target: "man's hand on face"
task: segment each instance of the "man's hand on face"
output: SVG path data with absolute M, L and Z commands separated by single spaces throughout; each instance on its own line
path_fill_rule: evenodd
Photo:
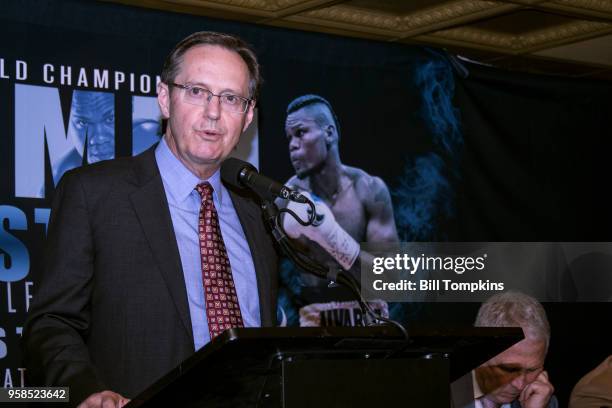
M 542 371 L 533 382 L 529 384 L 524 388 L 519 397 L 519 401 L 523 408 L 545 408 L 547 405 L 554 391 L 553 385 L 549 381 L 547 371 Z
M 90 395 L 87 399 L 82 402 L 77 408 L 120 408 L 127 404 L 130 400 L 114 392 L 106 390 L 101 392 Z

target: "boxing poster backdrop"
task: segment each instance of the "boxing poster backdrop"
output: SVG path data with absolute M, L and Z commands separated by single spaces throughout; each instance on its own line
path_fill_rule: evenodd
M 0 309 L 0 384 L 6 388 L 25 385 L 19 343 L 24 320 L 43 266 L 43 249 L 53 190 L 65 170 L 102 160 L 137 154 L 160 140 L 161 130 L 155 94 L 164 57 L 177 41 L 194 31 L 211 30 L 237 34 L 253 45 L 260 59 L 265 82 L 258 105 L 257 120 L 236 154 L 253 162 L 267 176 L 285 182 L 295 175 L 300 158 L 292 160 L 286 126 L 288 104 L 302 95 L 317 95 L 325 99 L 335 114 L 340 160 L 367 180 L 380 179 L 388 192 L 397 241 L 610 241 L 610 214 L 601 191 L 609 186 L 606 156 L 609 150 L 610 85 L 512 74 L 462 61 L 438 49 L 377 42 L 301 32 L 95 2 L 47 0 L 3 1 L 0 17 Z M 329 305 L 328 300 L 320 302 L 290 263 L 283 263 L 279 319 L 286 324 L 299 324 L 299 308 L 308 307 L 318 324 L 359 324 L 358 312 L 351 304 Z M 432 319 L 430 324 L 471 324 L 474 308 L 458 320 L 456 307 L 440 305 L 434 315 L 417 306 L 379 304 L 378 310 L 404 321 Z M 367 189 L 347 207 L 368 198 Z M 354 222 L 369 223 L 363 214 L 355 217 Z M 349 183 L 337 195 L 355 187 Z

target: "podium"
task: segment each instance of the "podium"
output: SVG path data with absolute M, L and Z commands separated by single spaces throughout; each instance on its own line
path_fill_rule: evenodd
M 130 408 L 169 407 L 207 407 L 316 408 L 405 407 L 450 407 L 449 383 L 523 339 L 521 328 L 472 328 L 447 330 L 412 329 L 408 341 L 392 325 L 360 328 L 348 327 L 298 328 L 240 328 L 226 331 L 136 397 L 126 407 Z

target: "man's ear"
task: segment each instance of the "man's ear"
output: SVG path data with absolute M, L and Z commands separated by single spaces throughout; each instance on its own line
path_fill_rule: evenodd
M 337 133 L 334 125 L 330 124 L 326 126 L 325 131 L 325 140 L 326 144 L 329 148 L 333 143 L 337 141 Z
M 253 120 L 255 108 L 255 103 L 251 102 L 247 110 L 246 114 L 245 121 L 242 132 L 246 131 L 246 130 Z
M 170 116 L 170 90 L 167 84 L 163 83 L 164 82 L 159 82 L 157 86 L 157 98 L 161 113 L 164 119 L 168 119 Z

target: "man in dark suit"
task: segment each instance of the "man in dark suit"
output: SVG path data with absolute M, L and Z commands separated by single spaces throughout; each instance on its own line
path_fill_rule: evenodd
M 70 386 L 71 403 L 81 402 L 80 407 L 120 407 L 228 327 L 274 325 L 277 257 L 254 197 L 222 185 L 219 175 L 220 165 L 235 147 L 241 134 L 251 122 L 260 79 L 258 63 L 252 50 L 238 38 L 218 33 L 200 32 L 187 37 L 176 46 L 166 60 L 158 90 L 158 99 L 163 116 L 168 120 L 166 133 L 159 145 L 138 156 L 107 161 L 67 172 L 59 185 L 54 199 L 49 227 L 45 268 L 24 329 L 25 358 L 29 373 L 42 384 Z

